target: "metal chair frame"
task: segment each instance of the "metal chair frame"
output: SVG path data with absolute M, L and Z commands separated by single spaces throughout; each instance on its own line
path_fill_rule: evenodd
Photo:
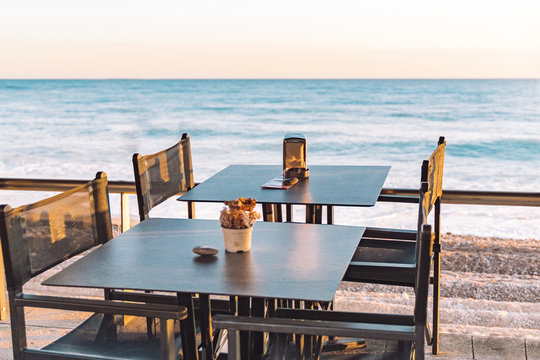
M 429 225 L 423 225 L 419 240 L 415 289 L 415 300 L 414 311 L 412 315 L 403 315 L 314 310 L 279 308 L 269 318 L 226 315 L 214 315 L 212 324 L 215 328 L 228 330 L 228 359 L 240 359 L 240 346 L 239 331 L 269 332 L 275 341 L 269 350 L 268 358 L 283 358 L 287 352 L 287 337 L 278 334 L 299 334 L 315 336 L 334 336 L 357 337 L 372 339 L 381 339 L 398 341 L 400 351 L 398 355 L 404 359 L 414 358 L 420 360 L 424 360 L 424 332 L 427 321 L 427 305 L 430 267 L 433 251 L 433 234 Z M 300 353 L 293 354 L 293 358 L 306 358 L 306 353 L 302 348 Z M 318 359 L 320 353 L 316 352 L 313 358 Z
M 166 149 L 153 154 L 143 156 L 136 152 L 132 157 L 140 220 L 141 221 L 147 218 L 151 209 L 171 197 L 180 193 L 188 191 L 195 186 L 191 153 L 190 137 L 188 133 L 183 133 L 180 141 L 174 145 Z M 149 169 L 159 166 L 161 178 L 158 188 L 154 189 L 152 183 L 149 179 Z M 188 218 L 195 218 L 195 208 L 193 202 L 188 202 Z M 149 165 L 150 160 L 154 162 L 154 165 Z M 170 162 L 175 166 L 167 166 Z
M 432 346 L 432 353 L 437 354 L 439 350 L 439 323 L 440 301 L 440 253 L 441 249 L 440 238 L 441 204 L 444 154 L 446 143 L 444 137 L 440 137 L 437 148 L 428 160 L 423 161 L 421 169 L 421 184 L 428 187 L 424 190 L 425 195 L 420 197 L 417 230 L 386 229 L 367 227 L 359 247 L 359 251 L 369 248 L 377 248 L 381 250 L 398 250 L 403 252 L 403 258 L 397 262 L 393 259 L 387 259 L 383 256 L 375 261 L 363 256 L 359 253 L 355 254 L 344 278 L 345 281 L 362 282 L 414 287 L 416 276 L 415 258 L 418 252 L 417 243 L 422 226 L 427 223 L 429 215 L 434 208 L 434 244 L 433 275 L 430 280 L 433 285 L 433 327 L 432 331 L 426 326 L 426 336 L 428 344 Z M 403 197 L 397 196 L 395 202 L 404 202 Z M 383 201 L 392 201 L 392 196 L 386 196 Z
M 160 349 L 161 355 L 154 353 L 151 358 L 176 359 L 178 355 L 175 344 L 174 331 L 174 321 L 185 319 L 187 315 L 186 307 L 175 305 L 136 303 L 124 303 L 111 300 L 109 288 L 104 290 L 104 300 L 86 299 L 28 294 L 23 293 L 23 285 L 39 274 L 88 249 L 105 243 L 112 238 L 112 233 L 106 173 L 98 172 L 94 181 L 42 201 L 13 209 L 7 205 L 0 205 L 0 233 L 10 308 L 13 356 L 17 359 L 105 359 L 108 355 L 99 352 L 116 344 L 114 341 L 104 340 L 115 336 L 108 325 L 115 324 L 115 314 L 160 318 Z M 75 349 L 68 345 L 68 340 L 75 338 L 76 331 L 88 324 L 95 315 L 68 334 L 42 349 L 28 349 L 24 307 L 33 307 L 74 311 L 104 313 L 94 346 L 87 347 L 78 343 Z M 36 223 L 28 224 L 25 216 L 27 211 L 58 203 L 84 191 L 88 194 L 88 206 L 90 210 L 92 227 L 85 229 L 91 231 L 88 238 L 93 238 L 93 242 L 78 244 L 72 248 L 65 246 L 77 241 L 77 236 L 66 235 L 70 229 L 65 214 L 69 214 L 69 209 L 59 205 L 59 210 L 65 231 L 53 239 L 53 226 L 59 220 L 49 212 L 40 214 L 39 225 L 47 224 L 50 234 L 46 237 L 41 233 L 28 233 L 28 227 Z M 55 258 L 55 253 L 38 251 L 30 255 L 28 243 L 35 235 L 44 240 L 49 237 L 52 245 L 55 241 L 61 241 L 62 248 L 67 247 L 66 254 Z M 32 267 L 30 256 L 37 261 L 44 256 L 50 256 Z M 78 231 L 86 230 L 82 227 Z

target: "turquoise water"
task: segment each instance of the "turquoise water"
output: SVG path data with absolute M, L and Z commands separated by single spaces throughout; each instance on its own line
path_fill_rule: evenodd
M 540 163 L 540 80 L 154 80 L 0 80 L 0 125 L 3 147 L 0 157 L 0 177 L 72 178 L 89 179 L 99 170 L 106 171 L 110 179 L 132 179 L 131 156 L 134 152 L 150 153 L 172 144 L 186 131 L 191 134 L 196 181 L 201 181 L 228 165 L 245 163 L 276 164 L 281 163 L 281 142 L 286 132 L 302 132 L 308 137 L 308 164 L 358 164 L 391 165 L 392 169 L 386 183 L 388 187 L 418 187 L 420 163 L 435 147 L 439 135 L 447 138 L 444 187 L 448 189 L 465 189 L 519 191 L 539 191 Z M 534 220 L 539 214 L 526 208 L 512 208 L 445 206 L 443 230 L 461 233 L 486 233 L 504 236 L 537 237 L 540 229 Z M 373 209 L 337 214 L 343 223 L 361 222 L 396 226 L 409 223 L 411 219 L 392 206 L 380 205 Z M 0 193 L 3 202 L 20 203 L 27 201 L 30 194 Z M 163 212 L 173 213 L 177 204 L 165 205 Z M 212 218 L 213 209 L 206 214 Z

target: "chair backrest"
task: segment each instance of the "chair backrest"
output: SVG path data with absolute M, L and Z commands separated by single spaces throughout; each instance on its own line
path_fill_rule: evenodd
M 442 196 L 442 184 L 443 178 L 444 156 L 446 143 L 444 137 L 440 137 L 438 143 L 437 147 L 428 160 L 424 160 L 421 169 L 421 186 L 428 186 L 425 188 L 420 190 L 421 194 L 419 208 L 418 231 L 420 233 L 422 225 L 426 223 L 428 216 L 437 200 Z
M 422 232 L 422 228 L 427 222 L 428 216 L 436 203 L 442 195 L 442 186 L 445 148 L 446 144 L 444 137 L 440 137 L 438 143 L 437 147 L 428 160 L 424 160 L 421 169 L 421 181 L 419 193 L 419 200 L 418 219 L 415 255 L 417 259 L 420 251 L 419 242 Z M 436 230 L 438 225 L 436 222 Z
M 428 296 L 429 280 L 431 261 L 433 254 L 433 242 L 434 236 L 430 225 L 423 225 L 420 232 L 420 236 L 417 242 L 418 251 L 418 255 L 416 263 L 417 269 L 415 287 L 415 294 L 416 298 L 414 310 L 414 319 L 415 325 L 420 325 L 425 326 L 427 319 L 427 306 Z
M 190 138 L 188 134 L 184 132 L 180 141 L 171 147 L 154 154 L 142 156 L 138 153 L 134 154 L 132 159 L 133 163 L 140 219 L 141 221 L 147 218 L 149 211 L 154 207 L 178 193 L 190 190 L 194 186 L 193 167 L 191 153 Z
M 31 204 L 12 209 L 7 205 L 0 205 L 0 235 L 8 290 L 20 290 L 23 285 L 33 277 L 74 256 L 99 244 L 103 244 L 112 238 L 112 229 L 109 205 L 107 176 L 104 172 L 98 172 L 95 180 L 86 184 L 47 199 Z

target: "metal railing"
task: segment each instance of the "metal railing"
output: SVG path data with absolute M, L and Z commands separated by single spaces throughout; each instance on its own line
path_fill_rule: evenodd
M 491 191 L 461 190 L 443 190 L 442 203 L 450 204 L 471 205 L 488 205 L 511 206 L 540 206 L 540 192 L 513 192 Z M 0 190 L 33 191 L 65 191 L 80 185 L 84 185 L 87 181 L 83 180 L 45 179 L 7 178 L 0 178 Z M 109 192 L 114 193 L 120 193 L 121 195 L 136 194 L 134 181 L 109 181 Z M 381 192 L 381 196 L 404 196 L 413 198 L 418 196 L 418 189 L 396 188 L 383 188 Z
M 461 190 L 443 190 L 441 202 L 447 204 L 472 205 L 488 205 L 511 206 L 531 206 L 536 207 L 540 206 L 540 192 L 513 192 L 491 191 Z M 381 195 L 418 197 L 418 189 L 388 188 L 382 188 Z
M 472 205 L 524 206 L 540 207 L 540 192 L 513 192 L 491 191 L 457 190 L 443 190 L 441 202 L 447 204 Z M 12 178 L 0 178 L 0 190 L 29 191 L 49 191 L 60 192 L 68 190 L 77 186 L 86 184 L 88 180 L 42 179 Z M 130 228 L 129 194 L 136 194 L 135 184 L 133 181 L 109 181 L 109 193 L 120 193 L 121 225 L 121 232 L 125 231 Z M 379 200 L 384 201 L 394 201 L 391 199 L 401 197 L 403 202 L 418 202 L 418 189 L 394 188 L 383 188 Z M 0 290 L 0 320 L 4 320 L 6 316 L 6 309 L 5 296 L 1 296 L 4 291 Z M 0 288 L 5 289 L 3 266 L 0 270 Z
M 0 178 L 0 190 L 31 191 L 47 191 L 62 192 L 87 183 L 89 181 L 83 180 L 49 179 L 6 178 Z M 109 193 L 116 193 L 120 194 L 121 223 L 121 232 L 125 231 L 129 229 L 131 225 L 130 224 L 129 201 L 128 194 L 136 194 L 135 183 L 132 181 L 108 181 Z

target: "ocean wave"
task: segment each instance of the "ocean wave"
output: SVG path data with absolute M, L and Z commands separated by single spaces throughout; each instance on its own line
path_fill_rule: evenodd
M 308 138 L 308 164 L 373 164 L 393 166 L 385 186 L 394 187 L 418 187 L 420 163 L 434 151 L 439 135 L 447 136 L 444 186 L 455 189 L 537 191 L 536 180 L 540 174 L 540 81 L 428 80 L 57 80 L 0 80 L 0 130 L 7 144 L 0 155 L 0 168 L 4 177 L 34 177 L 89 178 L 98 170 L 107 171 L 111 179 L 128 180 L 132 179 L 131 156 L 134 152 L 153 153 L 178 141 L 182 132 L 190 132 L 197 182 L 202 180 L 232 163 L 281 163 L 283 134 L 302 131 Z M 540 229 L 525 212 L 514 218 L 509 208 L 491 208 L 481 213 L 465 213 L 445 206 L 445 230 L 455 232 L 511 234 L 530 237 Z M 339 216 L 347 222 L 361 217 L 367 224 L 397 226 L 410 222 L 399 209 L 383 212 L 378 206 L 360 214 Z
M 534 161 L 540 163 L 540 140 L 522 139 L 514 139 L 510 140 L 501 140 L 489 142 L 484 142 L 461 144 L 456 144 L 448 148 L 448 153 L 453 156 L 472 158 L 480 158 L 498 160 Z

